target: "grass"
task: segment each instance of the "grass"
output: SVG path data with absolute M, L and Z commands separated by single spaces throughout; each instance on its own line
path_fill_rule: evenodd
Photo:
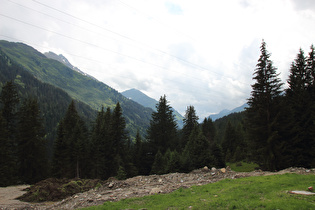
M 256 170 L 254 169 L 259 167 L 259 165 L 254 163 L 241 162 L 237 162 L 235 163 L 227 163 L 227 165 L 231 167 L 231 170 L 238 172 L 250 172 Z
M 195 186 L 185 189 L 180 189 L 169 194 L 162 194 L 147 196 L 140 198 L 125 199 L 118 202 L 106 202 L 102 205 L 88 208 L 85 209 L 139 209 L 186 209 L 190 208 L 195 209 L 315 209 L 315 196 L 308 196 L 289 194 L 288 191 L 293 190 L 306 190 L 308 186 L 315 186 L 315 175 L 283 174 L 285 175 L 278 175 L 242 178 L 233 180 L 227 179 L 214 183 L 201 186 Z

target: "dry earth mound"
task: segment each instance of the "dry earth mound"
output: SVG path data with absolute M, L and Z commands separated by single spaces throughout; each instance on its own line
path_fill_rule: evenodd
M 26 196 L 29 198 L 36 197 L 43 201 L 44 197 L 36 196 L 40 192 L 45 192 L 41 194 L 46 195 L 45 199 L 53 201 L 60 199 L 64 196 L 71 196 L 57 202 L 41 203 L 23 203 L 19 206 L 1 205 L 1 199 L 0 202 L 0 209 L 22 209 L 73 209 L 102 204 L 107 201 L 116 201 L 127 198 L 145 196 L 150 194 L 165 193 L 169 193 L 180 188 L 187 188 L 193 185 L 202 185 L 219 181 L 226 178 L 234 179 L 242 177 L 281 174 L 289 173 L 306 174 L 315 174 L 315 169 L 295 168 L 290 168 L 277 172 L 266 172 L 262 171 L 244 172 L 237 172 L 231 171 L 229 167 L 221 169 L 209 169 L 206 167 L 201 169 L 195 170 L 189 173 L 174 173 L 162 175 L 138 176 L 121 181 L 112 178 L 101 183 L 100 180 L 68 180 L 48 179 L 40 182 L 30 188 L 26 195 L 22 196 L 25 201 Z M 86 188 L 82 186 L 87 186 L 91 187 L 89 191 L 83 192 Z M 76 192 L 78 189 L 79 193 Z

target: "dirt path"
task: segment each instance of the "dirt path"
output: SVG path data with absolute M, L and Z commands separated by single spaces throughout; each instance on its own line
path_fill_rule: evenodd
M 2 187 L 0 189 L 0 209 L 8 209 L 19 208 L 24 207 L 30 205 L 27 203 L 14 199 L 24 194 L 26 192 L 22 190 L 30 186 L 28 185 L 18 185 L 20 186 L 16 186 Z
M 121 181 L 115 180 L 110 180 L 105 184 L 97 189 L 93 189 L 83 193 L 79 193 L 72 196 L 61 201 L 53 203 L 52 202 L 48 203 L 32 204 L 18 201 L 13 199 L 25 193 L 21 190 L 28 186 L 17 186 L 4 188 L 0 188 L 0 209 L 74 209 L 102 204 L 107 201 L 116 201 L 127 198 L 146 196 L 150 194 L 165 193 L 169 193 L 180 188 L 187 188 L 193 185 L 202 185 L 219 181 L 227 178 L 234 179 L 251 176 L 262 176 L 288 173 L 307 174 L 315 174 L 315 169 L 294 168 L 290 168 L 277 172 L 267 172 L 261 171 L 247 172 L 235 172 L 230 170 L 229 168 L 225 169 L 206 169 L 195 170 L 190 173 L 173 173 L 162 175 L 138 176 Z

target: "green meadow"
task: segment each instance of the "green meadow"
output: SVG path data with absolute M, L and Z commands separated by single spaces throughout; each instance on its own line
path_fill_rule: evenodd
M 169 194 L 160 194 L 136 198 L 122 200 L 118 202 L 106 202 L 102 205 L 88 208 L 86 209 L 315 209 L 315 195 L 299 195 L 287 193 L 288 191 L 295 190 L 306 190 L 310 186 L 315 186 L 315 175 L 283 174 L 285 175 L 275 175 L 254 177 L 250 177 L 235 179 L 227 179 L 214 183 L 209 184 L 202 186 L 194 186 L 190 188 L 183 189 L 181 188 Z

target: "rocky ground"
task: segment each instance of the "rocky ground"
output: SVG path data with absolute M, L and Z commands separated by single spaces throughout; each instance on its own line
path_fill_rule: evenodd
M 213 168 L 211 169 L 206 168 L 195 170 L 190 173 L 174 173 L 162 175 L 138 176 L 121 181 L 114 179 L 109 179 L 103 185 L 85 192 L 76 194 L 57 202 L 27 203 L 12 199 L 19 196 L 19 195 L 9 197 L 9 199 L 2 196 L 5 194 L 10 194 L 9 192 L 11 188 L 0 188 L 0 209 L 75 209 L 90 206 L 99 205 L 107 201 L 116 201 L 127 198 L 145 196 L 150 194 L 165 193 L 169 193 L 180 188 L 187 188 L 193 185 L 202 185 L 219 181 L 226 178 L 234 179 L 251 176 L 259 176 L 279 174 L 289 173 L 308 174 L 315 174 L 315 169 L 294 168 L 290 168 L 277 172 L 266 172 L 262 171 L 244 172 L 236 172 L 232 171 L 228 168 L 218 169 Z M 19 187 L 16 187 L 18 192 L 22 194 L 21 189 L 23 186 Z

